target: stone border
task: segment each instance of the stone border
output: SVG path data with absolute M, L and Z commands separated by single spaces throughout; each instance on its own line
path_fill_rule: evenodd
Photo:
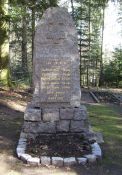
M 26 154 L 26 150 L 27 142 L 26 144 L 27 139 L 26 134 L 27 133 L 21 132 L 18 144 L 16 150 L 17 156 L 25 163 L 32 165 L 44 165 L 46 166 L 53 165 L 57 167 L 68 166 L 79 164 L 84 165 L 87 163 L 93 163 L 97 161 L 97 160 L 101 160 L 102 156 L 102 152 L 100 147 L 98 143 L 96 142 L 92 144 L 91 145 L 92 154 L 85 155 L 82 157 L 70 157 L 66 158 L 60 157 L 55 157 L 41 156 L 41 158 L 35 157 L 30 156 L 32 155 Z

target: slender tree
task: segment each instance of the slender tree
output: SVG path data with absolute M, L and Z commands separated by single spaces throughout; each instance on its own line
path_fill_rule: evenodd
M 9 39 L 8 32 L 9 28 L 8 7 L 8 0 L 0 0 L 0 12 L 1 16 L 0 25 L 0 78 L 1 82 L 7 85 L 8 86 L 10 86 L 11 85 L 10 78 L 9 61 Z
M 26 7 L 24 4 L 22 7 L 22 66 L 23 70 L 27 72 L 27 26 L 26 11 Z

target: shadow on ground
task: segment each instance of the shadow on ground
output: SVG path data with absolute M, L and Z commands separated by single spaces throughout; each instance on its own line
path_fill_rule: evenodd
M 56 168 L 51 166 L 49 167 L 41 167 L 43 166 L 37 167 L 31 167 L 22 163 L 21 161 L 17 159 L 15 152 L 16 147 L 20 133 L 23 122 L 23 112 L 18 111 L 11 108 L 6 105 L 0 104 L 0 154 L 0 174 L 3 175 L 122 175 L 122 167 L 117 164 L 108 164 L 104 161 L 104 157 L 102 163 L 98 163 L 93 165 L 82 166 L 78 166 L 69 168 Z M 90 107 L 93 108 L 93 106 Z M 96 108 L 95 111 L 96 113 Z

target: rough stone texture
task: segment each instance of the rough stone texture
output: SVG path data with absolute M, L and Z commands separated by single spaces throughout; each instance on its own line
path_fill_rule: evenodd
M 70 128 L 71 132 L 78 132 L 85 131 L 86 127 L 85 129 L 84 121 L 83 120 L 79 121 L 73 121 L 72 119 Z
M 92 154 L 88 154 L 90 155 L 86 155 L 83 157 L 87 158 L 89 163 L 92 163 L 96 161 L 96 156 Z
M 21 132 L 20 135 L 20 139 L 24 138 L 25 140 L 27 138 L 27 134 L 25 132 Z
M 39 133 L 44 133 L 42 132 L 49 133 L 55 133 L 56 131 L 55 127 L 56 129 L 56 124 L 53 122 L 47 122 L 45 123 L 39 123 Z
M 69 131 L 70 121 L 66 120 L 62 120 L 59 122 L 57 122 L 57 131 L 62 132 L 68 132 Z
M 26 140 L 26 138 L 21 138 L 20 136 L 19 143 L 26 143 L 27 138 Z
M 31 121 L 41 121 L 41 110 L 40 109 L 28 108 L 27 108 L 24 115 L 24 120 Z
M 79 164 L 85 165 L 87 162 L 87 158 L 80 157 L 82 158 L 77 158 L 78 165 Z
M 97 142 L 93 143 L 95 144 L 91 144 L 92 152 L 93 155 L 101 157 L 102 155 L 101 149 Z
M 61 157 L 52 157 L 52 165 L 60 167 L 64 166 L 63 165 L 63 158 Z
M 32 122 L 34 123 L 27 122 L 25 125 L 24 130 L 25 132 L 32 133 L 55 133 L 56 132 L 56 128 L 55 130 L 56 127 L 56 124 L 53 122 Z
M 25 149 L 17 147 L 16 150 L 17 156 L 20 158 L 21 155 L 25 153 Z
M 66 119 L 64 120 L 68 119 L 72 119 L 73 118 L 74 110 L 73 108 L 63 108 L 61 109 L 60 110 L 60 118 L 62 119 Z
M 34 69 L 34 86 L 35 88 L 33 98 L 33 102 L 37 105 L 42 104 L 40 105 L 51 103 L 60 103 L 60 105 L 63 103 L 67 103 L 73 106 L 80 106 L 81 93 L 80 92 L 80 75 L 79 70 L 80 58 L 78 53 L 77 40 L 77 32 L 73 21 L 71 16 L 65 8 L 54 7 L 46 10 L 41 20 L 37 26 L 35 34 L 35 38 L 34 43 L 35 47 L 34 54 L 34 63 L 33 61 Z
M 76 120 L 80 120 L 87 119 L 87 111 L 85 107 L 83 106 L 79 107 L 81 108 L 75 108 L 74 111 L 74 118 L 72 119 Z
M 68 166 L 75 165 L 76 164 L 76 160 L 75 157 L 72 157 L 68 158 L 64 158 L 64 166 Z
M 47 9 L 39 23 L 36 28 L 35 34 L 34 45 L 33 74 L 34 90 L 33 97 L 31 103 L 29 103 L 25 112 L 24 119 L 23 132 L 27 133 L 26 138 L 34 138 L 39 134 L 61 133 L 65 132 L 70 133 L 80 133 L 84 132 L 89 131 L 89 126 L 87 112 L 86 107 L 80 104 L 81 97 L 80 80 L 80 74 L 79 70 L 80 58 L 78 53 L 77 36 L 77 32 L 73 21 L 71 16 L 65 8 L 53 7 L 48 9 Z
M 49 122 L 59 121 L 59 109 L 49 108 L 45 108 L 47 109 L 43 109 L 43 121 L 51 121 Z
M 36 157 L 29 157 L 31 158 L 27 159 L 27 163 L 33 165 L 40 165 L 40 159 Z
M 31 158 L 31 155 L 27 154 L 22 154 L 20 157 L 23 162 L 27 163 L 27 160 Z
M 51 160 L 50 157 L 42 156 L 41 157 L 41 164 L 44 165 L 50 165 L 51 164 Z

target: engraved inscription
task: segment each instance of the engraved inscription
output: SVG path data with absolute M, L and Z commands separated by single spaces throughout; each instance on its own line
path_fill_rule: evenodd
M 52 58 L 54 59 L 49 59 L 41 60 L 41 73 L 40 84 L 41 102 L 69 102 L 71 95 L 71 61 L 69 60 L 60 59 L 56 59 Z

